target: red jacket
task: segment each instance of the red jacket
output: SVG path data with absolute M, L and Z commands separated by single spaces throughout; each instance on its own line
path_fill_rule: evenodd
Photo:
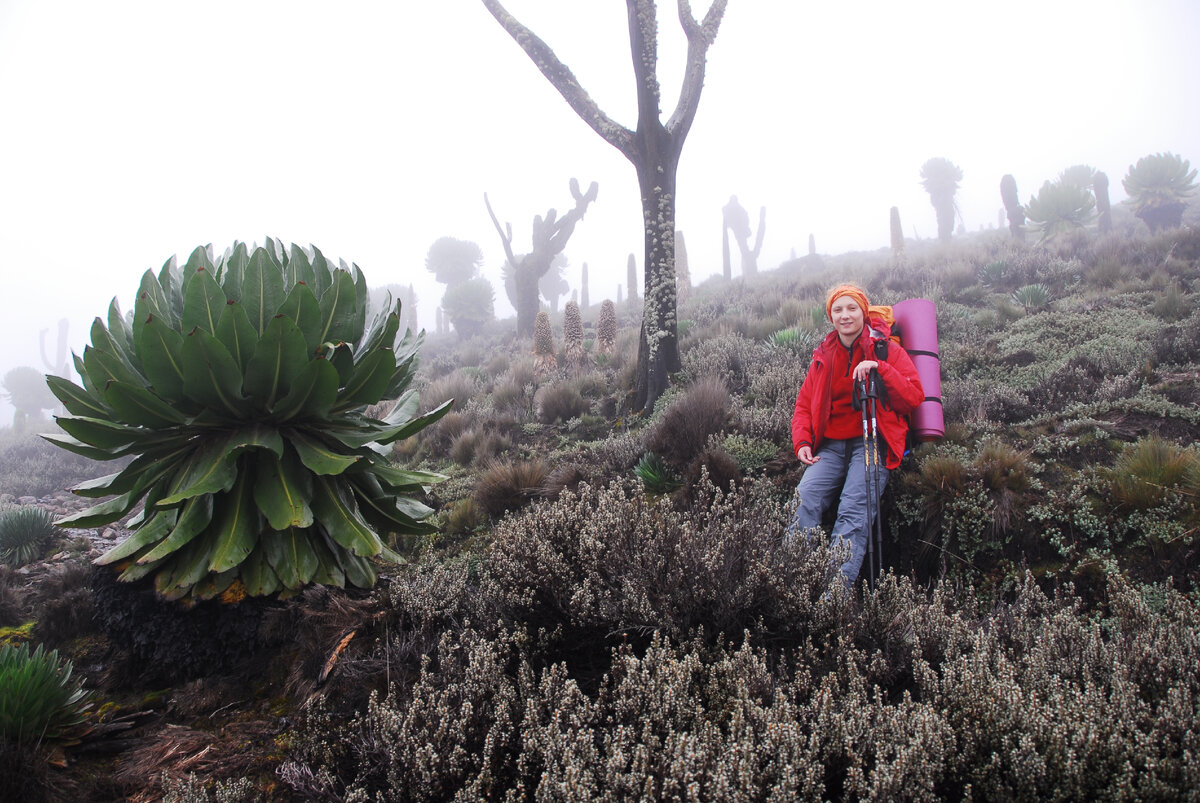
M 894 341 L 889 341 L 887 361 L 879 361 L 878 374 L 887 392 L 887 402 L 877 404 L 878 426 L 889 449 L 885 465 L 889 470 L 898 467 L 905 450 L 909 413 L 925 400 L 925 394 L 915 367 L 907 352 Z M 793 454 L 806 442 L 815 453 L 822 443 L 830 415 L 832 377 L 831 364 L 837 349 L 842 347 L 837 341 L 838 334 L 832 331 L 813 353 L 813 359 L 797 397 L 792 424 Z M 877 339 L 887 339 L 886 325 L 874 318 L 852 347 L 852 364 L 856 365 L 864 359 L 876 360 L 873 346 Z M 876 335 L 883 335 L 879 338 L 872 337 L 871 327 Z

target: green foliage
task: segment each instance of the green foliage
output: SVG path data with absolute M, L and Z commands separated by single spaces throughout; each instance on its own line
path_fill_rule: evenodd
M 990 288 L 996 288 L 1002 285 L 1006 277 L 1008 269 L 1008 263 L 1004 260 L 997 260 L 986 263 L 979 271 L 978 278 L 981 285 Z
M 37 559 L 44 550 L 47 544 L 56 531 L 53 522 L 53 517 L 47 510 L 34 506 L 19 506 L 10 508 L 0 509 L 0 562 L 14 568 L 18 568 Z
M 1029 284 L 1017 289 L 1011 296 L 1013 302 L 1021 306 L 1027 313 L 1044 309 L 1049 303 L 1052 297 L 1050 289 L 1045 284 Z
M 58 419 L 67 436 L 43 436 L 65 449 L 100 460 L 134 457 L 120 472 L 75 487 L 83 497 L 115 497 L 57 522 L 61 526 L 92 527 L 119 520 L 145 499 L 145 509 L 131 520 L 133 535 L 96 562 L 116 566 L 124 581 L 152 577 L 158 594 L 170 599 L 208 599 L 229 591 L 234 598 L 296 591 L 310 583 L 370 587 L 377 576 L 369 558 L 400 559 L 385 546 L 380 534 L 430 532 L 422 520 L 432 511 L 415 499 L 436 475 L 397 470 L 377 451 L 433 423 L 450 408 L 448 403 L 418 417 L 416 391 L 410 390 L 424 333 L 397 340 L 400 304 L 367 320 L 367 285 L 358 266 L 333 267 L 317 249 L 306 250 L 271 240 L 252 252 L 238 242 L 215 261 L 205 248 L 197 248 L 181 270 L 172 257 L 158 273 L 144 273 L 132 318 L 124 317 L 113 300 L 106 323 L 97 317 L 82 357 L 75 360 L 84 386 L 50 376 L 51 389 L 71 414 Z M 364 410 L 386 398 L 396 400 L 379 419 Z
M 671 468 L 665 463 L 661 457 L 652 452 L 646 452 L 634 468 L 634 475 L 641 483 L 643 488 L 647 494 L 656 495 L 672 493 L 682 487 L 682 482 Z
M 60 662 L 57 650 L 46 653 L 40 645 L 30 653 L 28 644 L 15 645 L 6 644 L 0 647 L 0 739 L 22 745 L 38 744 L 68 739 L 76 728 L 84 722 L 91 707 L 90 695 L 78 682 L 72 680 L 73 665 L 69 660 Z
M 1185 201 L 1195 193 L 1197 170 L 1190 168 L 1190 162 L 1173 153 L 1157 153 L 1140 158 L 1135 165 L 1131 165 L 1122 183 L 1137 216 L 1146 222 L 1152 231 L 1180 226 Z
M 759 471 L 769 462 L 779 456 L 782 450 L 778 444 L 772 441 L 739 434 L 732 434 L 726 436 L 721 442 L 722 448 L 735 460 L 740 471 L 744 474 L 750 474 Z
M 1026 208 L 1029 229 L 1040 234 L 1039 242 L 1045 242 L 1084 228 L 1094 219 L 1096 200 L 1086 187 L 1065 180 L 1057 182 L 1045 182 L 1036 196 L 1031 198 Z
M 479 333 L 484 326 L 495 319 L 494 306 L 494 290 L 490 282 L 484 277 L 474 277 L 448 287 L 442 299 L 442 310 L 461 337 L 470 337 Z

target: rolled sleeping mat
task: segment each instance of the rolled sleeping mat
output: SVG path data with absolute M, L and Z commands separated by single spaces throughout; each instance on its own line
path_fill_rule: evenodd
M 916 439 L 922 442 L 943 438 L 945 431 L 940 372 L 940 364 L 935 303 L 926 299 L 909 299 L 895 304 L 892 309 L 896 324 L 892 331 L 898 332 L 903 347 L 912 359 L 924 388 L 925 400 L 910 415 L 910 425 Z

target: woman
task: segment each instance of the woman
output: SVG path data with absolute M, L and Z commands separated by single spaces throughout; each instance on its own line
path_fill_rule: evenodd
M 830 291 L 825 308 L 834 329 L 816 349 L 796 401 L 792 424 L 793 448 L 797 458 L 807 466 L 797 489 L 801 501 L 794 518 L 794 529 L 819 527 L 825 511 L 838 499 L 838 514 L 832 530 L 834 542 L 846 540 L 852 551 L 840 570 L 847 587 L 858 578 L 874 521 L 868 519 L 868 509 L 876 515 L 889 472 L 898 466 L 905 449 L 908 426 L 907 415 L 924 400 L 924 391 L 911 358 L 898 343 L 890 339 L 888 307 L 871 310 L 865 291 L 853 285 L 841 285 Z M 873 371 L 878 377 L 877 423 L 880 436 L 880 461 L 875 461 L 874 498 L 870 499 L 861 409 L 854 409 L 854 383 L 868 379 Z

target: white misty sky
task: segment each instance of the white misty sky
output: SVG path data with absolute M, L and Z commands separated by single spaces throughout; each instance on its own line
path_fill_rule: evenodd
M 42 368 L 37 333 L 69 318 L 71 349 L 81 352 L 90 323 L 114 297 L 128 311 L 141 273 L 200 244 L 281 237 L 360 264 L 372 284 L 416 284 L 422 325 L 430 328 L 442 289 L 423 268 L 428 245 L 443 235 L 476 241 L 485 253 L 484 273 L 496 284 L 498 312 L 511 314 L 498 278 L 503 253 L 482 201 L 486 191 L 502 222 L 512 222 L 517 250 L 528 247 L 532 216 L 571 205 L 567 180 L 599 181 L 599 195 L 567 246 L 568 280 L 577 287 L 581 262 L 589 263 L 592 302 L 615 296 L 630 252 L 642 263 L 641 213 L 632 166 L 581 121 L 477 0 L 348 0 L 338 3 L 285 0 L 134 1 L 0 0 L 0 258 L 5 266 L 0 308 L 0 374 L 20 364 Z M 721 207 L 735 193 L 756 224 L 759 206 L 768 209 L 762 267 L 805 253 L 810 232 L 822 254 L 880 248 L 888 243 L 888 209 L 898 205 L 907 235 L 934 236 L 935 215 L 919 182 L 920 164 L 942 155 L 963 169 L 960 208 L 969 230 L 997 223 L 1000 177 L 1013 173 L 1023 202 L 1070 164 L 1086 163 L 1108 172 L 1114 204 L 1124 197 L 1120 180 L 1134 160 L 1167 150 L 1199 163 L 1200 4 L 1190 0 L 1011 0 L 1007 3 L 732 0 L 709 56 L 706 85 L 680 167 L 678 225 L 685 232 L 694 281 L 720 272 Z M 636 122 L 624 4 L 616 0 L 509 0 L 507 7 L 552 46 L 608 114 L 631 128 Z M 664 120 L 674 108 L 683 61 L 682 38 L 673 2 L 659 8 Z M 692 0 L 697 17 L 708 9 L 705 0 Z

